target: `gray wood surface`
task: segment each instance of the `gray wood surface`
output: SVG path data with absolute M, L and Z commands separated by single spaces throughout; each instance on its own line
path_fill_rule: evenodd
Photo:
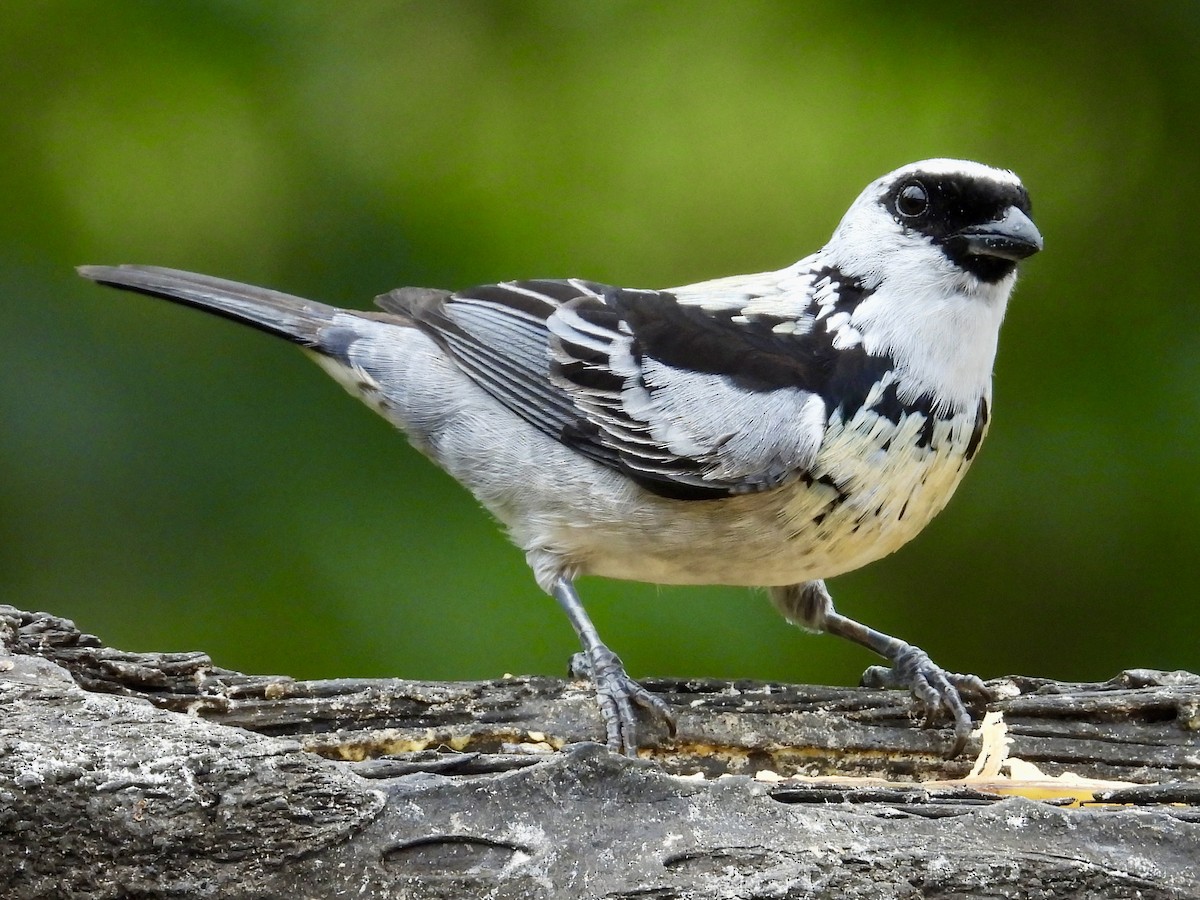
M 956 780 L 970 770 L 979 738 L 960 759 L 946 759 L 950 731 L 914 720 L 910 700 L 900 692 L 707 680 L 645 680 L 680 712 L 676 739 L 650 732 L 644 760 L 617 758 L 593 742 L 603 734 L 590 690 L 582 683 L 544 677 L 453 683 L 345 679 L 311 682 L 234 673 L 214 666 L 204 653 L 135 654 L 109 648 L 65 619 L 0 606 L 0 897 L 694 898 L 1127 897 L 1200 898 L 1200 677 L 1186 673 L 1126 672 L 1107 683 L 1079 685 L 1016 677 L 992 683 L 1008 697 L 989 705 L 1008 723 L 1012 753 L 1046 772 L 1138 783 L 1100 790 L 1105 803 L 1073 808 L 1020 796 L 1002 797 Z M 778 780 L 794 773 L 835 779 Z

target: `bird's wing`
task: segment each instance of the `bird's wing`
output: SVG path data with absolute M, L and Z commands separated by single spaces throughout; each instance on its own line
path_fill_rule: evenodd
M 379 299 L 381 307 L 409 318 L 438 342 L 473 381 L 534 426 L 585 456 L 622 471 L 656 493 L 680 499 L 706 499 L 773 488 L 804 474 L 817 455 L 829 412 L 828 389 L 844 367 L 842 351 L 833 349 L 839 331 L 823 327 L 840 296 L 813 288 L 823 283 L 812 273 L 780 297 L 704 296 L 705 302 L 683 302 L 675 292 L 619 289 L 581 280 L 511 282 L 454 293 L 403 288 Z M 853 294 L 843 286 L 841 303 Z
M 406 317 L 436 341 L 469 378 L 514 412 L 556 440 L 583 418 L 569 394 L 551 380 L 550 336 L 546 323 L 562 304 L 600 286 L 581 281 L 533 280 L 481 286 L 457 293 L 419 288 L 402 288 L 376 298 L 377 304 L 386 311 Z M 617 465 L 616 455 L 597 447 L 580 449 L 607 463 Z

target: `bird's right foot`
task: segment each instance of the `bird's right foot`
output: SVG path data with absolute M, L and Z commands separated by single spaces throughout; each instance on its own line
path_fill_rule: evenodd
M 949 715 L 954 725 L 955 740 L 950 755 L 958 756 L 965 747 L 973 726 L 971 715 L 963 699 L 964 695 L 985 700 L 994 699 L 994 694 L 981 679 L 974 675 L 948 672 L 933 662 L 926 652 L 916 646 L 898 641 L 900 645 L 892 657 L 892 667 L 873 666 L 864 671 L 861 684 L 866 687 L 908 689 L 923 708 L 927 725 L 934 724 L 943 712 Z
M 657 695 L 650 692 L 627 674 L 619 657 L 603 643 L 572 657 L 571 674 L 589 678 L 594 684 L 598 703 L 605 725 L 607 746 L 613 752 L 636 758 L 638 749 L 637 706 L 645 709 L 655 718 L 663 722 L 673 737 L 676 730 L 676 718 L 669 705 Z

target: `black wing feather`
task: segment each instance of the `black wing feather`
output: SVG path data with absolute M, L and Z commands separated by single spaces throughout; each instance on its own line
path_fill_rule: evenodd
M 813 387 L 828 380 L 832 362 L 820 353 L 802 352 L 796 335 L 773 332 L 778 319 L 738 317 L 682 303 L 670 292 L 627 290 L 579 280 L 535 280 L 487 285 L 453 294 L 421 289 L 401 289 L 378 300 L 384 309 L 407 317 L 439 343 L 474 382 L 535 427 L 592 459 L 619 470 L 658 494 L 679 499 L 708 499 L 772 488 L 801 473 L 819 445 L 821 421 L 796 438 L 802 423 L 779 421 L 777 441 L 737 442 L 743 414 L 759 412 L 761 421 L 779 405 L 787 417 L 811 398 Z M 718 394 L 713 409 L 704 409 L 704 398 Z

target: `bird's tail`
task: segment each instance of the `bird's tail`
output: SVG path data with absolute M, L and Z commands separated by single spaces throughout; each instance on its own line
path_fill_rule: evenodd
M 102 284 L 173 301 L 240 322 L 308 347 L 318 345 L 320 329 L 329 324 L 336 310 L 330 306 L 280 292 L 251 285 L 173 269 L 138 265 L 82 266 L 77 269 L 80 275 Z

